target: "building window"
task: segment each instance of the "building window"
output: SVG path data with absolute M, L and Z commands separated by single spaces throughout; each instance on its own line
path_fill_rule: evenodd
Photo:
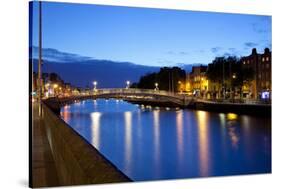
M 266 86 L 268 89 L 269 85 L 269 82 L 267 80 L 266 82 Z
M 262 59 L 262 62 L 266 61 L 265 60 L 264 56 Z
M 246 63 L 244 60 L 243 62 L 244 66 Z
M 266 61 L 269 61 L 269 57 L 266 57 Z
M 269 68 L 269 64 L 266 64 L 266 68 Z

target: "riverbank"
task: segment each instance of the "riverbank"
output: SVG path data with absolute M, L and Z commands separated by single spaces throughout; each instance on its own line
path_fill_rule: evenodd
M 271 108 L 271 104 L 255 104 L 235 103 L 215 102 L 203 101 L 198 100 L 188 106 L 187 108 L 198 110 L 202 110 L 207 111 L 225 113 L 231 113 L 242 114 L 258 116 L 262 116 L 271 117 L 271 112 L 272 112 Z
M 191 101 L 188 105 L 181 105 L 170 102 L 164 101 L 142 100 L 125 100 L 127 101 L 134 104 L 147 105 L 161 107 L 171 107 L 173 108 L 178 107 L 184 109 L 190 109 L 207 111 L 211 112 L 226 113 L 231 113 L 242 114 L 259 116 L 263 116 L 270 117 L 271 115 L 271 105 L 269 104 L 255 104 L 235 103 L 215 102 L 196 100 Z
M 66 185 L 98 184 L 107 183 L 128 182 L 132 180 L 124 174 L 89 143 L 68 125 L 57 115 L 44 104 L 43 103 L 42 110 L 43 114 L 41 118 L 37 116 L 44 127 L 43 130 L 45 134 L 43 138 L 46 142 L 45 143 L 49 150 L 45 154 L 41 159 L 40 166 L 45 168 L 41 169 L 42 174 L 36 174 L 36 165 L 38 164 L 34 157 L 37 157 L 40 149 L 33 148 L 37 145 L 34 143 L 32 147 L 33 161 L 32 162 L 32 180 L 30 185 L 33 187 L 42 187 Z M 33 135 L 32 143 L 38 141 L 42 135 Z M 32 128 L 38 128 L 38 124 L 34 121 Z M 54 176 L 49 179 L 48 175 Z M 59 104 L 55 105 L 59 106 Z

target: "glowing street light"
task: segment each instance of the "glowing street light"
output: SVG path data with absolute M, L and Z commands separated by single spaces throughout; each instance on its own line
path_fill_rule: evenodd
M 155 91 L 159 89 L 158 87 L 158 83 L 156 81 L 155 86 Z
M 98 90 L 97 89 L 97 83 L 98 85 L 97 81 L 94 81 L 93 83 L 94 87 L 94 91 Z
M 126 89 L 128 89 L 130 85 L 130 81 L 126 81 Z
M 180 81 L 178 81 L 180 91 L 182 94 L 182 84 L 181 86 L 182 82 Z
M 236 74 L 233 74 L 232 78 L 235 79 L 236 78 Z
M 53 84 L 53 92 L 55 96 L 57 94 L 57 90 L 56 89 L 58 88 L 58 84 Z

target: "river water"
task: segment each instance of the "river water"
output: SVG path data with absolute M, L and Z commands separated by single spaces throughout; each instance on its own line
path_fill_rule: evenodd
M 61 117 L 75 130 L 81 135 L 124 173 L 134 181 L 200 177 L 244 174 L 259 173 L 271 173 L 271 118 L 262 118 L 245 115 L 239 115 L 231 113 L 215 113 L 204 111 L 187 110 L 138 106 L 121 100 L 109 99 L 111 100 L 99 99 L 97 100 L 87 100 L 64 106 L 61 110 Z

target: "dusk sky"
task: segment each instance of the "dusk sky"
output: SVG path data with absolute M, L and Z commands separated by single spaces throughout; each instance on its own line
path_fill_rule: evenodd
M 271 48 L 271 16 L 266 16 L 233 14 L 202 12 L 175 10 L 159 9 L 137 8 L 66 3 L 42 2 L 43 18 L 43 48 L 52 48 L 64 52 L 77 54 L 98 59 L 103 59 L 117 61 L 128 61 L 136 64 L 156 66 L 171 66 L 180 64 L 209 63 L 217 56 L 230 55 L 249 55 L 252 48 L 256 47 L 260 53 L 266 47 Z M 34 19 L 33 27 L 33 45 L 38 47 L 38 7 L 36 5 L 33 12 Z

